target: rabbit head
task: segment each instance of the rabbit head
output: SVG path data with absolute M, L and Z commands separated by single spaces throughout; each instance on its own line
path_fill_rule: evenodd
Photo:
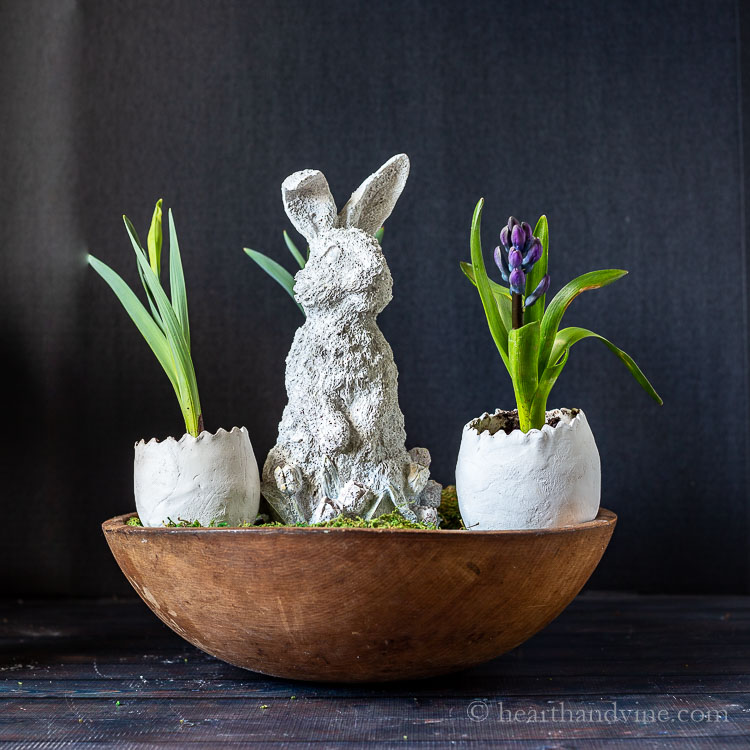
M 308 314 L 317 310 L 331 310 L 379 313 L 391 299 L 392 279 L 379 244 L 373 235 L 391 213 L 404 187 L 409 171 L 409 158 L 403 154 L 393 157 L 376 172 L 365 180 L 338 214 L 326 179 L 320 171 L 304 170 L 289 176 L 282 185 L 282 196 L 286 212 L 291 222 L 310 244 L 310 255 L 307 265 L 295 276 L 295 295 Z

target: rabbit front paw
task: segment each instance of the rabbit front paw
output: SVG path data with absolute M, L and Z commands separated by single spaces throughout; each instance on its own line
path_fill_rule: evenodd
M 326 454 L 339 454 L 345 452 L 351 442 L 352 436 L 352 429 L 347 419 L 339 412 L 330 409 L 326 414 L 318 431 L 318 443 Z

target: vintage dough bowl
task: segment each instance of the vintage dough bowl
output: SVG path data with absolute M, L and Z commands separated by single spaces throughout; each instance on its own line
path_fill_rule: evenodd
M 558 616 L 577 594 L 597 566 L 614 530 L 616 514 L 602 508 L 594 521 L 555 529 L 512 531 L 447 531 L 333 528 L 145 528 L 125 525 L 131 513 L 104 522 L 104 535 L 122 571 L 145 602 L 163 622 L 196 647 L 234 665 L 270 675 L 303 680 L 358 682 L 427 677 L 458 670 L 492 659 L 524 642 Z

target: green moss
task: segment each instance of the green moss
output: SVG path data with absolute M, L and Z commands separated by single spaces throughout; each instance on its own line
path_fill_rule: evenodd
M 246 522 L 241 524 L 239 528 L 274 528 L 289 527 L 326 528 L 366 528 L 417 529 L 428 530 L 436 528 L 429 524 L 418 523 L 407 520 L 396 511 L 368 520 L 359 517 L 353 518 L 341 516 L 331 520 L 315 524 L 287 524 L 269 521 L 267 516 L 260 515 L 254 523 Z M 441 521 L 440 529 L 464 529 L 458 505 L 455 486 L 446 486 L 442 492 L 441 504 L 438 510 Z M 180 519 L 176 522 L 169 518 L 165 526 L 171 528 L 203 528 L 198 520 L 191 521 Z M 141 527 L 142 523 L 137 516 L 132 516 L 126 523 L 130 526 Z M 228 523 L 211 521 L 208 528 L 228 527 Z
M 242 527 L 268 528 L 273 527 L 294 527 L 317 528 L 388 528 L 411 529 L 434 529 L 435 527 L 429 524 L 417 523 L 409 521 L 396 511 L 368 520 L 358 517 L 353 518 L 340 516 L 331 520 L 314 524 L 286 524 L 278 522 L 272 522 L 257 524 L 246 524 Z
M 319 527 L 342 527 L 365 528 L 388 528 L 411 529 L 434 529 L 434 525 L 409 521 L 402 516 L 397 510 L 390 513 L 382 515 L 369 521 L 358 517 L 356 518 L 348 518 L 341 516 L 335 519 L 315 525 Z
M 190 521 L 184 519 L 180 519 L 176 522 L 170 518 L 168 518 L 166 523 L 163 524 L 164 527 L 173 528 L 189 528 L 187 527 L 203 528 L 202 524 L 198 520 Z M 126 525 L 137 527 L 142 527 L 143 525 L 138 516 L 133 516 L 127 520 Z M 217 522 L 213 519 L 208 526 L 209 528 L 220 527 L 225 527 L 229 525 L 225 522 Z
M 203 526 L 199 520 L 190 521 L 183 519 L 178 519 L 177 523 L 170 518 L 168 518 L 167 523 L 164 524 L 165 527 L 174 528 L 189 528 L 187 527 L 203 528 Z M 206 528 L 211 528 L 228 527 L 228 522 L 218 522 L 215 520 L 211 520 Z
M 445 529 L 465 529 L 460 513 L 456 490 L 455 486 L 447 486 L 442 490 L 441 504 L 438 511 L 441 521 L 440 528 Z

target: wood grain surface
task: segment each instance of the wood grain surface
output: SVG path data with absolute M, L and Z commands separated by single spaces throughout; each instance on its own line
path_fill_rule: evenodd
M 485 532 L 331 528 L 206 529 L 131 527 L 122 516 L 103 523 L 104 534 L 117 561 L 133 587 L 158 617 L 192 644 L 234 665 L 285 678 L 347 682 L 388 680 L 432 676 L 472 666 L 495 657 L 522 643 L 553 620 L 579 592 L 600 560 L 612 534 L 617 516 L 603 508 L 594 521 L 560 529 Z
M 139 601 L 0 602 L 0 748 L 106 748 L 193 747 L 352 748 L 357 747 L 492 748 L 738 748 L 750 745 L 750 597 L 646 597 L 597 593 L 580 595 L 550 626 L 522 646 L 489 663 L 453 675 L 416 681 L 374 684 L 332 685 L 280 680 L 230 666 L 195 649 L 166 627 Z M 619 712 L 632 712 L 616 721 L 507 721 L 500 710 L 548 710 L 562 702 L 567 710 L 608 711 L 615 702 Z M 667 711 L 664 722 L 645 720 L 634 711 Z M 468 712 L 479 702 L 488 707 L 486 720 L 472 720 Z M 725 711 L 725 719 L 710 721 L 691 712 Z

